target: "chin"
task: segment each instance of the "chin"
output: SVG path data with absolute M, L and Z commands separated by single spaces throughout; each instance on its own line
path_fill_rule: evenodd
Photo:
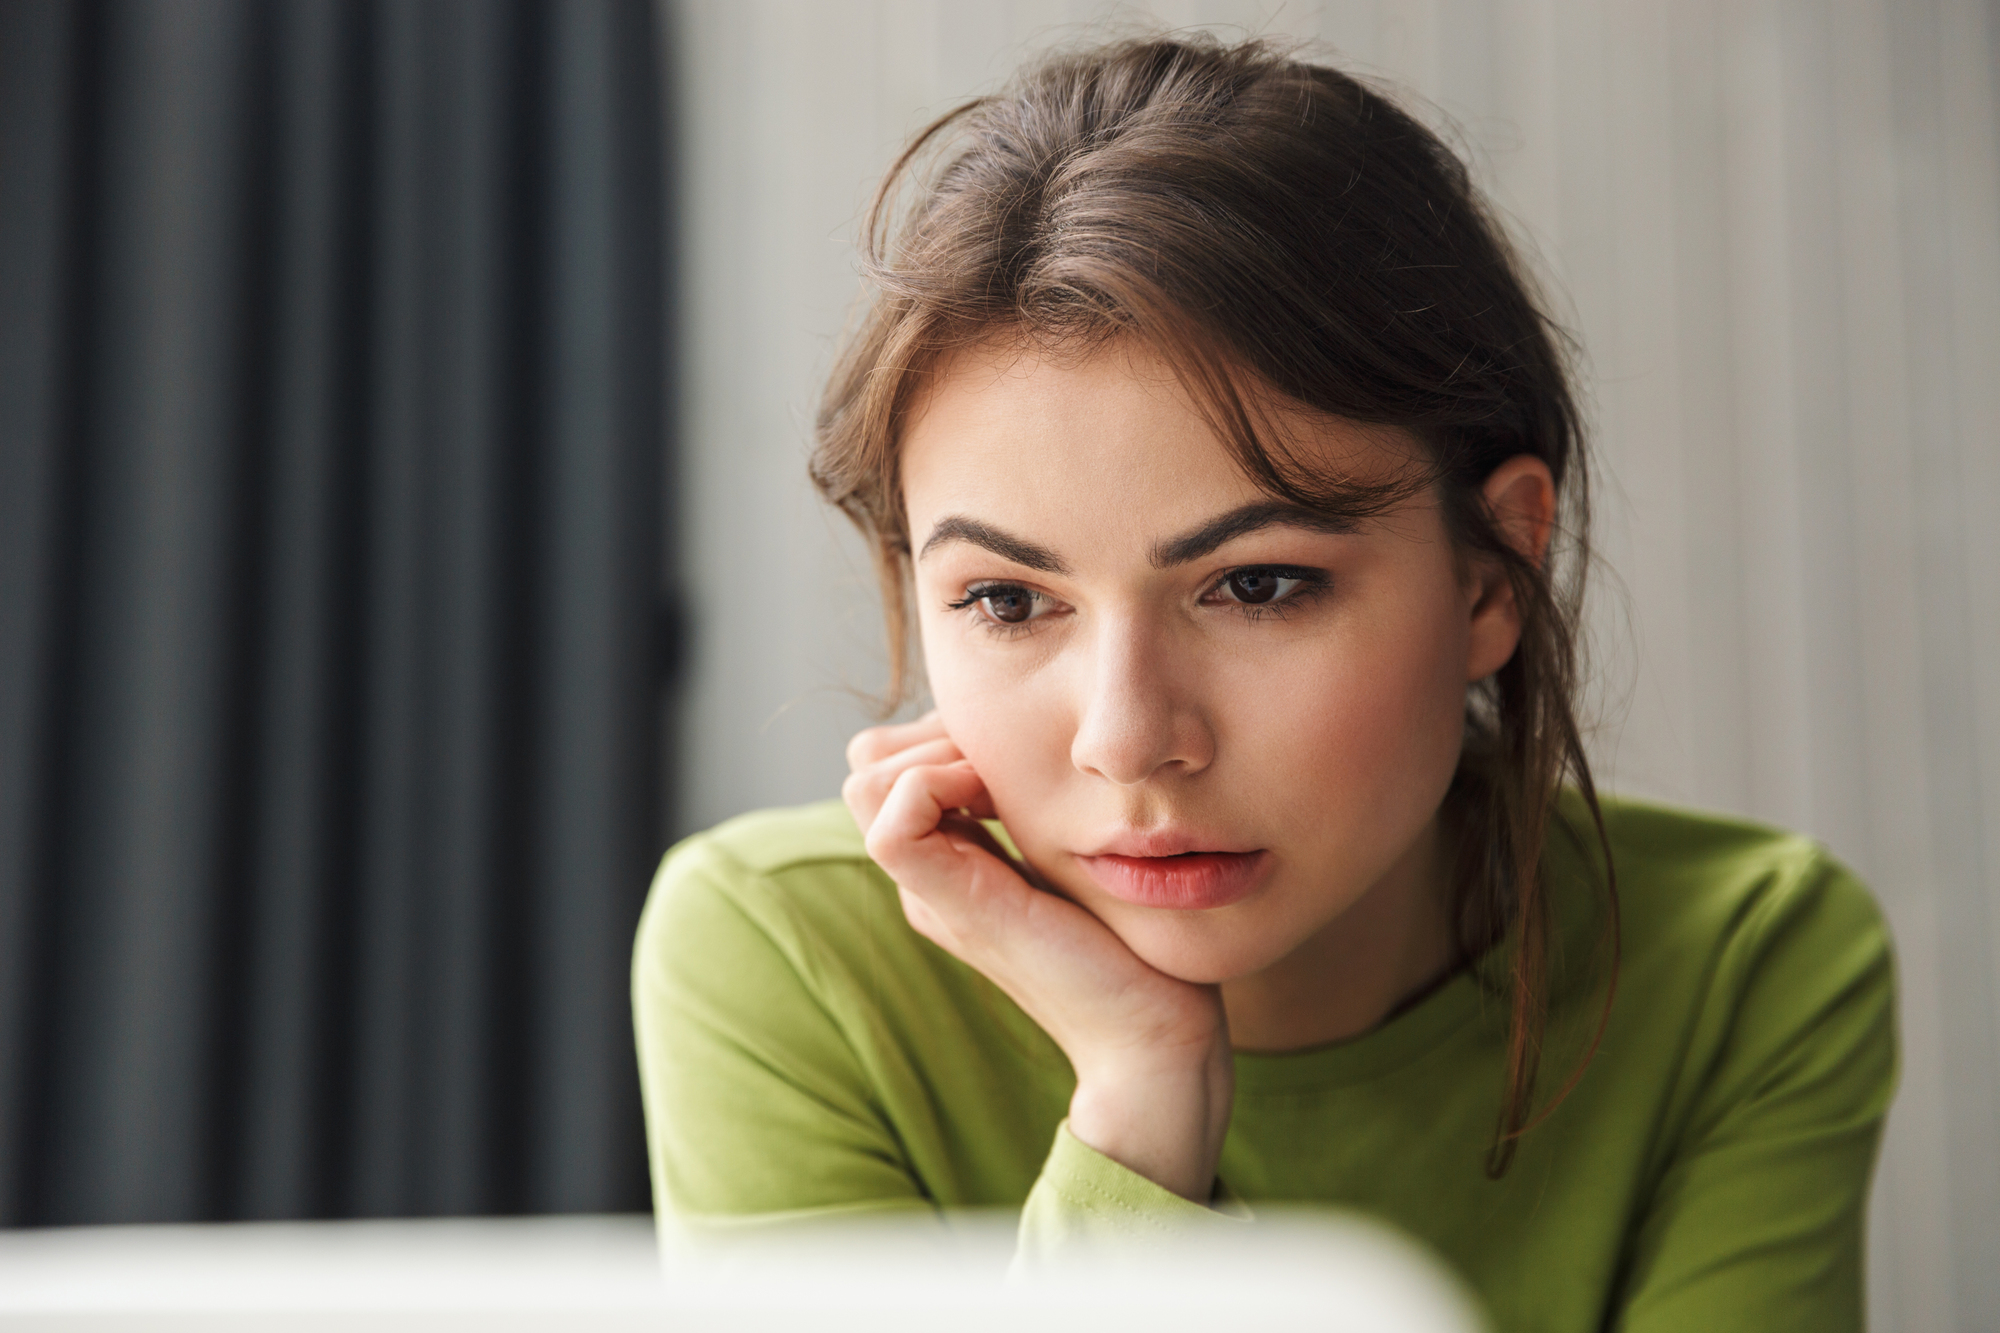
M 1173 978 L 1195 984 L 1212 985 L 1234 981 L 1264 970 L 1284 957 L 1292 947 L 1289 942 L 1245 937 L 1238 932 L 1220 929 L 1211 923 L 1191 921 L 1174 922 L 1158 921 L 1133 922 L 1128 920 L 1106 922 L 1134 954 L 1153 968 Z

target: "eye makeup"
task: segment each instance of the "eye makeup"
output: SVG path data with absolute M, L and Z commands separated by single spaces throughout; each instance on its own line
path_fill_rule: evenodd
M 1201 605 L 1239 610 L 1250 620 L 1288 616 L 1301 609 L 1327 590 L 1331 581 L 1325 570 L 1289 565 L 1247 565 L 1222 572 L 1199 599 Z M 1014 581 L 996 580 L 968 584 L 962 596 L 945 604 L 947 612 L 972 612 L 986 628 L 1007 635 L 1023 632 L 1061 608 L 1061 603 L 1049 595 Z

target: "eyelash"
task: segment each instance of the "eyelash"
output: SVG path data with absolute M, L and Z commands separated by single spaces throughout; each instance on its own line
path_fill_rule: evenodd
M 981 602 L 993 596 L 1015 591 L 1035 598 L 1045 596 L 1019 584 L 1006 582 L 995 582 L 969 586 L 962 598 L 947 603 L 947 610 L 957 612 L 972 610 Z M 989 615 L 979 613 L 976 617 L 985 630 L 1011 639 L 1034 630 L 1034 619 L 1012 624 L 999 621 Z
M 1272 565 L 1254 565 L 1233 568 L 1221 573 L 1202 595 L 1201 601 L 1206 602 L 1224 588 L 1233 576 L 1256 573 L 1297 580 L 1300 585 L 1280 600 L 1264 603 L 1246 603 L 1230 599 L 1226 602 L 1253 623 L 1268 617 L 1287 618 L 1326 591 L 1331 581 L 1323 571 L 1300 567 Z M 974 609 L 981 602 L 996 595 L 1013 592 L 1039 598 L 1047 596 L 1017 583 L 1001 581 L 968 586 L 964 596 L 945 605 L 948 611 L 959 612 Z M 988 615 L 979 615 L 979 620 L 987 630 L 1010 638 L 1032 632 L 1039 617 L 1012 624 L 999 621 Z
M 1211 586 L 1205 598 L 1218 592 L 1235 576 L 1254 573 L 1298 581 L 1299 586 L 1280 599 L 1265 603 L 1245 603 L 1232 600 L 1228 603 L 1253 622 L 1269 617 L 1288 618 L 1327 591 L 1331 581 L 1324 571 L 1308 568 L 1277 565 L 1240 566 L 1224 572 Z

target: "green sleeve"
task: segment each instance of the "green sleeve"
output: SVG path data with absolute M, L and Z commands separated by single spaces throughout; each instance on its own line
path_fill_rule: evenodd
M 1051 1152 L 1023 1208 L 1016 1262 L 1017 1271 L 1041 1269 L 1101 1253 L 1107 1247 L 1144 1246 L 1148 1241 L 1184 1233 L 1190 1228 L 1233 1225 L 1249 1218 L 1248 1210 L 1219 1184 L 1216 1205 L 1203 1206 L 1187 1200 L 1095 1151 L 1070 1133 L 1066 1122 L 1059 1126 Z
M 810 981 L 812 966 L 801 940 L 783 937 L 782 922 L 757 909 L 771 900 L 760 876 L 699 837 L 681 845 L 664 862 L 638 929 L 633 978 L 636 1033 L 656 1208 L 665 1234 L 683 1236 L 727 1230 L 733 1222 L 811 1219 L 858 1212 L 925 1207 L 925 1202 L 854 1049 Z
M 1635 1240 L 1618 1327 L 1628 1332 L 1803 1329 L 1832 1333 L 1863 1326 L 1862 1272 L 1867 1195 L 1880 1129 L 1896 1080 L 1894 973 L 1887 935 L 1871 897 L 1845 871 L 1821 854 L 1790 880 L 1758 896 L 1717 966 L 1712 1022 L 1723 1026 L 1712 1069 L 1688 1072 L 1705 1080 L 1679 1152 L 1665 1167 Z

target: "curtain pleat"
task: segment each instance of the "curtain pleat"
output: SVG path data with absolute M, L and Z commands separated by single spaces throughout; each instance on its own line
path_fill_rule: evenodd
M 654 18 L 643 0 L 131 1 L 0 6 L 0 521 L 0 1223 L 35 1223 L 643 1208 L 646 1188 L 625 996 L 625 957 L 660 824 L 663 526 L 661 111 Z

